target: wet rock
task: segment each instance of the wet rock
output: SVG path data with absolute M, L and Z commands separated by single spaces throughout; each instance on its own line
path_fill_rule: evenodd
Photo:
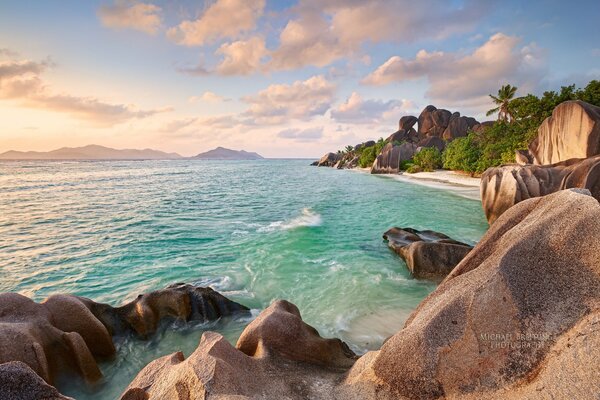
M 69 397 L 61 395 L 56 388 L 47 384 L 42 378 L 25 363 L 16 361 L 0 364 L 0 399 L 5 400 L 74 400 Z
M 394 145 L 393 143 L 387 143 L 384 147 L 381 152 L 377 157 L 371 169 L 371 174 L 382 174 L 399 173 L 400 162 L 410 160 L 416 152 L 417 146 L 412 143 L 404 143 L 400 145 Z
M 469 245 L 455 240 L 441 233 L 429 230 L 421 231 L 410 228 L 392 228 L 384 233 L 383 238 L 388 242 L 388 246 L 402 258 L 406 263 L 408 268 L 412 275 L 418 278 L 430 278 L 437 279 L 442 278 L 449 274 L 456 265 L 470 252 L 473 247 Z
M 399 398 L 422 399 L 453 398 L 481 399 L 554 398 L 594 398 L 600 390 L 600 372 L 595 366 L 600 355 L 600 334 L 595 326 L 600 320 L 600 205 L 587 190 L 571 189 L 521 202 L 500 216 L 477 245 L 447 277 L 418 307 L 408 319 L 403 329 L 386 341 L 381 350 L 365 354 L 351 370 L 339 390 L 348 393 L 362 393 L 364 398 Z
M 120 307 L 113 307 L 107 304 L 98 303 L 86 298 L 69 295 L 53 295 L 41 303 L 36 303 L 24 296 L 14 293 L 0 293 L 0 362 L 20 361 L 26 364 L 48 383 L 52 383 L 60 374 L 73 373 L 82 377 L 89 382 L 95 382 L 102 376 L 96 360 L 111 357 L 116 353 L 111 336 L 132 333 L 144 338 L 155 332 L 160 321 L 167 318 L 202 321 L 214 320 L 238 312 L 248 312 L 247 308 L 226 298 L 211 289 L 183 284 L 175 284 L 164 289 L 141 295 L 135 300 Z
M 552 164 L 574 158 L 588 158 L 600 154 L 600 107 L 581 101 L 567 101 L 558 105 L 553 111 L 552 116 L 543 121 L 538 130 L 538 135 L 529 146 L 529 152 L 534 164 L 541 165 Z
M 484 212 L 490 224 L 494 222 L 499 216 L 515 204 L 527 199 L 547 195 L 567 188 L 582 188 L 589 189 L 593 197 L 600 200 L 600 155 L 586 159 L 573 159 L 554 164 L 541 166 L 535 165 L 520 165 L 514 164 L 491 168 L 485 171 L 481 178 L 480 191 Z
M 219 334 L 211 332 L 204 333 L 196 351 L 186 360 L 180 352 L 157 359 L 146 366 L 131 383 L 122 396 L 122 400 L 150 399 L 163 400 L 199 398 L 228 398 L 242 399 L 251 398 L 274 399 L 330 399 L 336 383 L 340 380 L 342 375 L 354 362 L 355 355 L 338 339 L 322 339 L 316 330 L 302 321 L 298 310 L 293 304 L 283 301 L 276 301 L 248 326 L 240 338 L 236 349 Z
M 255 357 L 270 357 L 274 356 L 295 361 L 299 361 L 331 367 L 348 368 L 354 364 L 356 356 L 345 343 L 338 339 L 323 339 L 314 328 L 304 322 L 297 307 L 286 301 L 280 300 L 273 303 L 266 309 L 244 330 L 237 343 L 236 347 L 245 354 Z

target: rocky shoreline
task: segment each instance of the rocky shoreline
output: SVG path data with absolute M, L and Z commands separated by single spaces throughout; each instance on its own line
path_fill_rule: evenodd
M 600 385 L 600 251 L 600 108 L 579 102 L 565 102 L 542 127 L 528 151 L 519 153 L 516 159 L 531 163 L 507 165 L 488 169 L 481 178 L 482 206 L 491 227 L 474 247 L 437 232 L 421 231 L 406 227 L 389 229 L 384 235 L 391 250 L 403 258 L 414 277 L 441 280 L 438 286 L 412 313 L 402 329 L 387 339 L 381 348 L 358 357 L 339 339 L 321 337 L 315 328 L 303 322 L 299 308 L 284 300 L 276 300 L 245 328 L 235 347 L 217 333 L 205 331 L 195 352 L 186 359 L 180 351 L 157 359 L 142 369 L 121 396 L 121 400 L 218 399 L 533 399 L 554 398 L 585 399 L 598 397 Z M 58 376 L 66 375 L 92 383 L 101 378 L 98 361 L 115 356 L 114 336 L 131 335 L 144 339 L 151 337 L 164 319 L 209 321 L 250 310 L 210 289 L 180 283 L 141 296 L 118 308 L 77 296 L 55 295 L 38 304 L 16 293 L 0 293 L 0 399 L 67 399 L 52 386 Z M 430 106 L 419 117 L 401 118 L 399 129 L 376 157 L 371 173 L 398 172 L 403 155 L 474 129 L 485 129 L 484 123 Z M 346 168 L 355 162 L 350 151 L 344 157 L 329 152 L 316 165 Z

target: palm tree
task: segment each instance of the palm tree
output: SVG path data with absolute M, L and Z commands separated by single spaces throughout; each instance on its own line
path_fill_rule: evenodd
M 509 122 L 513 120 L 513 116 L 510 107 L 510 102 L 513 98 L 518 88 L 513 86 L 509 85 L 503 85 L 499 90 L 497 96 L 489 95 L 492 100 L 497 107 L 488 111 L 485 115 L 489 116 L 497 112 L 498 112 L 498 120 L 508 121 Z

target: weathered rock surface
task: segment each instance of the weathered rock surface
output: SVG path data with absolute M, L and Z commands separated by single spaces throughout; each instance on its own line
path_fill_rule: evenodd
M 380 351 L 367 353 L 352 368 L 345 383 L 337 389 L 343 393 L 360 393 L 362 398 L 398 398 L 421 399 L 456 398 L 482 399 L 595 398 L 600 391 L 600 369 L 596 368 L 600 353 L 600 336 L 597 324 L 600 320 L 600 205 L 586 190 L 572 189 L 524 201 L 509 209 L 493 224 L 478 244 L 448 276 L 418 307 L 408 319 L 404 328 L 385 342 Z
M 418 118 L 414 116 L 410 115 L 408 115 L 400 118 L 399 123 L 399 130 L 407 130 L 413 128 L 414 125 L 418 122 Z
M 420 140 L 420 136 L 414 128 L 410 128 L 408 129 L 401 129 L 395 132 L 388 137 L 387 140 L 390 143 L 395 143 L 393 142 L 400 143 L 406 142 L 415 143 Z
M 498 217 L 516 203 L 531 198 L 547 195 L 567 188 L 584 188 L 590 190 L 593 197 L 600 200 L 600 155 L 585 159 L 573 159 L 554 164 L 541 166 L 535 165 L 520 165 L 514 164 L 491 168 L 485 171 L 481 179 L 480 190 L 483 208 L 489 223 L 493 223 Z
M 465 137 L 470 130 L 475 126 L 479 125 L 478 121 L 471 117 L 461 116 L 459 112 L 455 112 L 451 116 L 447 126 L 442 135 L 442 139 L 443 137 L 447 142 L 459 137 Z
M 0 400 L 74 400 L 68 397 L 61 395 L 54 387 L 49 385 L 25 363 L 16 361 L 0 364 Z
M 338 162 L 340 158 L 340 154 L 336 153 L 331 153 L 331 152 L 326 154 L 321 158 L 317 164 L 317 166 L 321 167 L 323 166 L 328 167 L 332 167 Z
M 68 295 L 53 295 L 41 303 L 36 303 L 27 297 L 14 293 L 0 293 L 0 362 L 20 361 L 26 364 L 48 383 L 52 383 L 61 373 L 76 373 L 92 383 L 102 376 L 96 360 L 110 357 L 116 354 L 111 335 L 133 333 L 143 338 L 156 331 L 160 321 L 167 317 L 189 320 L 213 320 L 236 312 L 249 311 L 246 307 L 231 301 L 211 289 L 182 284 L 174 284 L 165 289 L 138 296 L 136 300 L 117 308 L 106 304 L 96 303 L 86 298 Z
M 390 229 L 383 234 L 383 238 L 388 242 L 388 246 L 402 258 L 406 263 L 408 268 L 412 275 L 418 278 L 443 278 L 470 252 L 473 247 L 469 245 L 455 240 L 441 233 L 429 230 L 421 231 L 410 228 L 396 228 Z
M 428 105 L 421 113 L 418 118 L 418 133 L 422 136 L 434 136 L 441 137 L 449 124 L 452 114 L 450 111 L 443 109 L 438 109 L 432 105 Z
M 481 133 L 494 125 L 495 121 L 485 121 L 474 125 L 471 129 L 473 132 L 477 133 Z
M 297 309 L 293 304 L 278 300 L 269 307 L 242 333 L 236 349 L 219 334 L 211 332 L 204 333 L 196 351 L 186 360 L 180 352 L 153 361 L 142 370 L 121 396 L 122 400 L 152 399 L 161 400 L 203 398 L 242 399 L 258 398 L 265 399 L 330 399 L 336 383 L 340 380 L 342 375 L 354 362 L 355 355 L 339 339 L 322 339 L 316 330 L 303 322 Z
M 391 143 L 386 144 L 379 155 L 376 158 L 371 170 L 371 174 L 382 174 L 399 173 L 400 162 L 410 160 L 416 152 L 417 147 L 415 144 L 406 142 L 400 145 L 395 145 Z
M 236 347 L 245 354 L 255 357 L 264 357 L 275 356 L 291 360 L 332 367 L 348 368 L 354 364 L 356 356 L 345 343 L 338 339 L 327 339 L 321 338 L 316 330 L 302 320 L 299 310 L 295 305 L 283 300 L 275 302 L 261 313 L 252 323 L 248 325 L 238 340 Z
M 445 149 L 447 142 L 444 140 L 438 137 L 434 136 L 424 138 L 417 143 L 417 149 L 422 148 L 435 147 L 441 152 Z
M 547 118 L 538 129 L 538 135 L 529 146 L 529 152 L 534 164 L 541 165 L 552 164 L 574 158 L 587 158 L 600 154 L 600 107 L 595 106 L 581 101 L 567 101 L 558 105 L 553 111 L 552 116 Z

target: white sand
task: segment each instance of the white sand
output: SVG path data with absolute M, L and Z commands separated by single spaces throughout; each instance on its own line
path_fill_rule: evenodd
M 452 171 L 444 170 L 437 170 L 433 172 L 424 172 L 409 174 L 404 172 L 397 174 L 382 174 L 377 176 L 388 177 L 400 181 L 436 188 L 452 191 L 456 194 L 471 199 L 480 200 L 480 194 L 479 190 L 480 182 L 480 178 L 476 178 L 463 174 Z M 367 168 L 356 168 L 355 171 L 368 173 L 371 170 Z

